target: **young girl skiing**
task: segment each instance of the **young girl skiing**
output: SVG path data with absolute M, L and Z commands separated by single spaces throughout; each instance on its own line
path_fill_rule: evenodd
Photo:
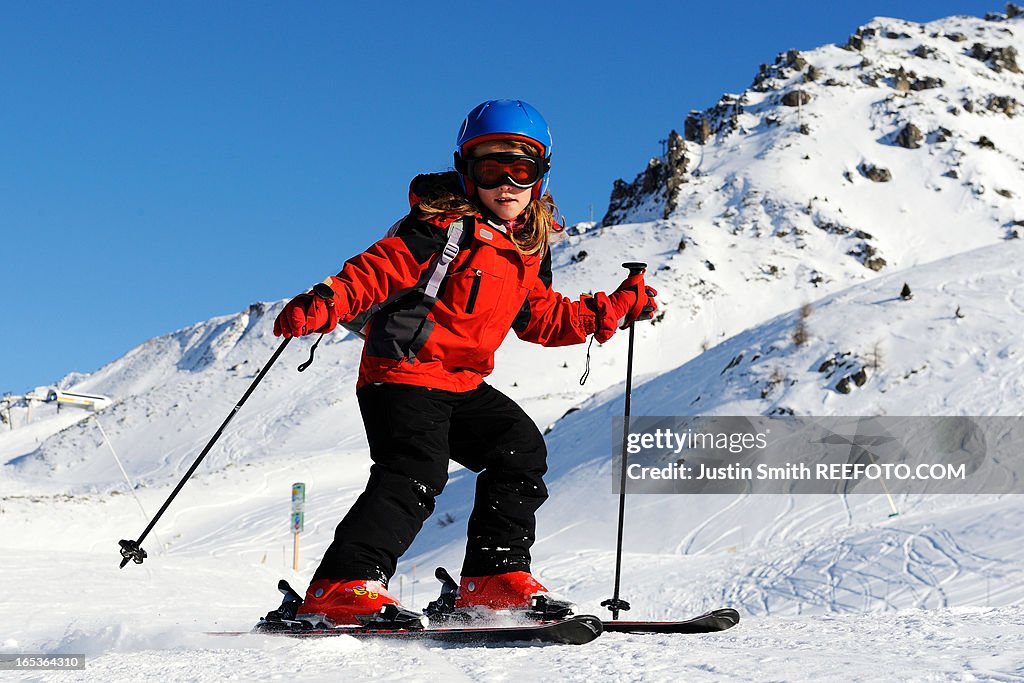
M 642 272 L 626 279 L 615 291 L 570 300 L 551 289 L 550 234 L 560 229 L 553 218 L 557 208 L 547 190 L 552 148 L 549 127 L 536 109 L 519 100 L 490 100 L 474 108 L 464 120 L 456 142 L 454 172 L 417 176 L 410 188 L 411 211 L 388 235 L 346 262 L 340 273 L 288 303 L 275 322 L 274 335 L 288 337 L 327 332 L 378 305 L 367 326 L 357 385 L 357 396 L 373 462 L 366 488 L 339 525 L 299 609 L 299 619 L 319 615 L 336 624 L 354 624 L 358 616 L 378 613 L 385 604 L 399 602 L 386 589 L 398 561 L 434 509 L 434 500 L 446 484 L 449 459 L 477 473 L 475 506 L 468 522 L 468 540 L 456 607 L 528 608 L 533 595 L 547 591 L 530 573 L 530 549 L 535 539 L 535 512 L 545 499 L 546 447 L 537 426 L 516 403 L 483 381 L 493 368 L 494 353 L 510 328 L 524 340 L 547 346 L 579 344 L 592 334 L 603 344 L 621 324 L 653 315 L 655 290 L 645 286 Z

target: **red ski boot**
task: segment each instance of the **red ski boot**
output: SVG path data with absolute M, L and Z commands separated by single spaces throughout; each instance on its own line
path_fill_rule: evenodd
M 346 581 L 318 580 L 310 584 L 302 604 L 299 608 L 296 619 L 308 621 L 314 625 L 319 621 L 323 621 L 327 626 L 336 625 L 353 625 L 361 623 L 358 617 L 365 617 L 379 614 L 385 605 L 394 605 L 400 607 L 398 599 L 387 591 L 381 582 L 366 580 L 350 580 Z
M 529 609 L 532 605 L 532 598 L 535 594 L 548 592 L 546 588 L 527 571 L 516 571 L 489 576 L 469 577 L 463 576 L 460 583 L 459 594 L 454 608 L 484 607 L 496 610 L 505 609 Z

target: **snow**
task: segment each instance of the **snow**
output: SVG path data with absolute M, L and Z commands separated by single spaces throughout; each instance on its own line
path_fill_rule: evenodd
M 203 635 L 209 630 L 244 630 L 279 603 L 278 578 L 304 589 L 341 516 L 362 489 L 369 467 L 353 389 L 360 341 L 340 331 L 325 338 L 310 369 L 299 375 L 310 341 L 293 341 L 146 541 L 147 562 L 118 569 L 117 539 L 135 538 L 163 501 L 277 347 L 270 325 L 283 302 L 263 303 L 149 341 L 96 372 L 65 377 L 62 388 L 109 395 L 115 402 L 95 415 L 50 405 L 14 408 L 0 435 L 0 575 L 10 587 L 0 609 L 0 652 L 84 653 L 86 671 L 35 674 L 36 679 L 206 679 L 577 680 L 1019 680 L 1024 674 L 1024 553 L 1019 542 L 1024 506 L 1019 494 L 897 495 L 895 517 L 884 495 L 635 495 L 627 498 L 622 594 L 633 606 L 628 618 L 671 619 L 726 605 L 741 610 L 742 623 L 725 633 L 691 636 L 606 635 L 584 647 L 475 648 L 359 641 L 296 642 L 253 635 L 231 638 Z M 1019 22 L 955 17 L 923 25 L 882 18 L 861 53 L 828 46 L 801 55 L 823 73 L 812 83 L 793 71 L 779 71 L 769 89 L 732 96 L 743 105 L 737 128 L 686 148 L 694 162 L 669 215 L 650 197 L 616 226 L 579 225 L 554 251 L 555 286 L 565 294 L 615 287 L 625 260 L 647 260 L 664 319 L 637 327 L 633 415 L 1021 415 L 1024 410 L 1024 361 L 1019 342 L 1024 323 L 1024 242 L 1010 238 L 1024 216 L 1024 137 L 1019 117 L 986 108 L 992 95 L 1024 101 L 1022 77 L 969 56 L 974 42 L 1024 50 Z M 550 501 L 541 509 L 533 568 L 546 586 L 576 601 L 583 613 L 608 614 L 599 603 L 612 595 L 617 497 L 612 492 L 611 423 L 623 407 L 626 335 L 591 349 L 591 377 L 581 386 L 585 347 L 542 350 L 512 336 L 501 349 L 491 384 L 518 400 L 548 435 Z M 407 605 L 420 609 L 438 593 L 433 567 L 459 568 L 475 480 L 453 466 L 447 488 L 392 584 Z M 308 486 L 299 571 L 291 570 L 290 488 L 297 480 Z M 944 86 L 901 94 L 891 86 L 893 69 L 943 79 Z M 891 139 L 905 122 L 914 122 L 928 138 L 918 150 L 899 148 Z M 813 96 L 799 111 L 778 104 L 779 94 L 799 85 Z M 845 394 L 836 390 L 841 374 L 864 368 L 868 381 Z M 875 184 L 858 170 L 865 162 L 890 169 L 892 181 Z M 109 446 L 122 458 L 139 501 L 129 494 Z M 865 267 L 866 245 L 887 262 L 879 272 Z M 843 373 L 818 371 L 828 359 L 838 359 Z M 905 282 L 914 298 L 899 298 Z

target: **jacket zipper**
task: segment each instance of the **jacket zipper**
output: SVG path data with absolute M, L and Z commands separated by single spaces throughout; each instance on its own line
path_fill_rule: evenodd
M 474 312 L 476 300 L 478 295 L 482 275 L 482 271 L 476 270 L 474 273 L 473 280 L 467 303 L 466 312 L 470 314 Z

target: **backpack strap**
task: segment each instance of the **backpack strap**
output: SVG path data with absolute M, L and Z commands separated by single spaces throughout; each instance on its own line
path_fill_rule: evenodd
M 346 329 L 365 339 L 367 332 L 367 328 L 372 317 L 385 306 L 416 291 L 420 291 L 424 294 L 424 298 L 432 304 L 436 298 L 450 265 L 460 252 L 460 242 L 472 217 L 464 216 L 449 224 L 447 239 L 432 267 L 430 274 L 424 284 L 411 290 L 406 291 L 381 303 L 377 304 L 355 316 L 350 321 L 340 324 Z M 391 228 L 395 230 L 401 221 Z
M 456 258 L 460 251 L 459 241 L 460 243 L 468 217 L 464 216 L 448 226 L 448 238 L 435 264 L 434 269 L 426 283 L 424 290 L 425 295 L 432 298 L 436 298 L 441 284 L 447 273 L 449 265 Z

